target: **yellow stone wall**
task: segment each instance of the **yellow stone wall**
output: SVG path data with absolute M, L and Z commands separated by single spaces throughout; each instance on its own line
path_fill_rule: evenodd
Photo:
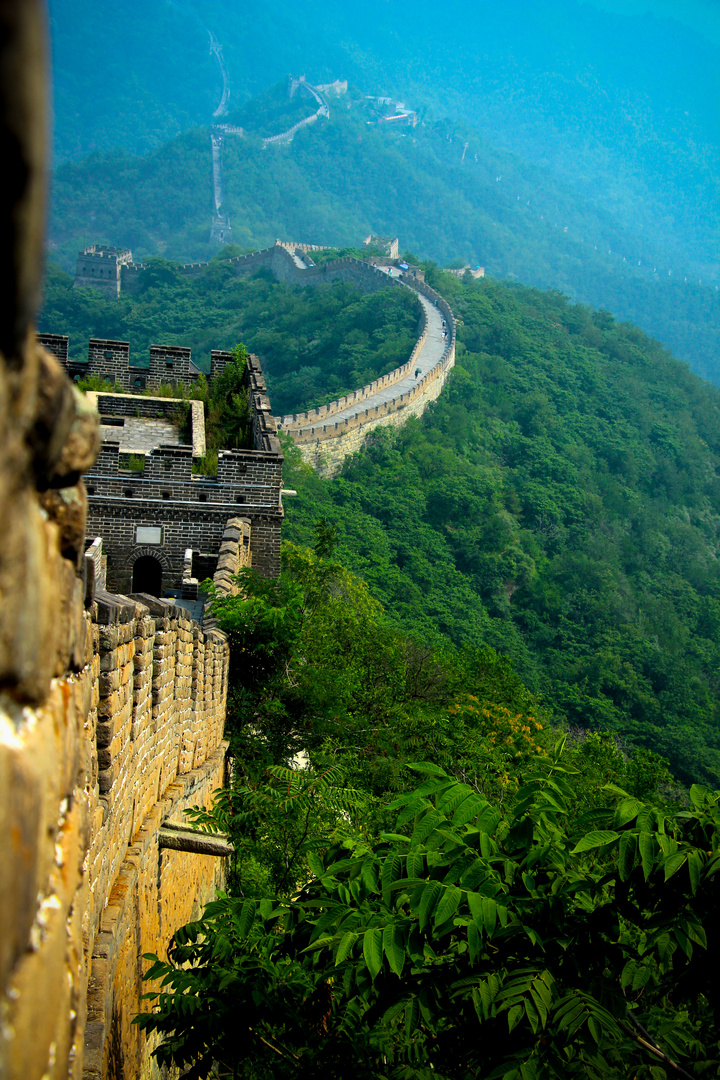
M 37 708 L 21 707 L 5 697 L 0 708 L 0 824 L 10 857 L 2 863 L 6 973 L 0 1048 L 0 1076 L 23 1080 L 62 1077 L 137 1077 L 153 1075 L 144 1036 L 130 1021 L 141 1007 L 143 952 L 162 953 L 177 927 L 197 916 L 222 881 L 222 859 L 158 848 L 158 831 L 163 820 L 183 821 L 183 808 L 208 804 L 224 780 L 226 744 L 222 741 L 227 685 L 227 645 L 218 631 L 207 634 L 170 604 L 166 616 L 151 616 L 144 605 L 106 594 L 86 612 L 77 595 L 67 599 L 83 632 L 81 669 L 53 680 L 46 702 Z
M 173 605 L 149 600 L 147 604 L 94 591 L 95 574 L 85 553 L 86 493 L 81 477 L 94 462 L 99 446 L 97 414 L 73 387 L 55 358 L 38 346 L 32 327 L 40 296 L 45 247 L 45 213 L 48 146 L 47 8 L 44 0 L 8 0 L 0 5 L 0 136 L 5 174 L 14 178 L 0 196 L 0 273 L 4 285 L 0 322 L 0 1080 L 78 1080 L 83 1074 L 132 1079 L 153 1075 L 148 1046 L 130 1023 L 140 1004 L 143 950 L 162 953 L 174 929 L 197 913 L 222 880 L 221 860 L 160 849 L 159 830 L 162 820 L 181 820 L 185 806 L 208 803 L 224 776 L 225 745 L 223 741 L 228 654 L 225 638 L 213 626 L 202 630 Z M 242 555 L 224 546 L 226 569 L 239 564 Z
M 87 597 L 81 574 L 83 555 L 63 556 L 72 536 L 68 520 L 51 521 L 40 494 L 24 491 L 26 539 L 43 553 L 46 591 L 38 593 L 48 605 L 44 665 L 53 674 L 40 701 L 7 681 L 0 695 L 0 936 L 0 1076 L 5 1080 L 53 1080 L 67 1077 L 150 1078 L 155 1072 L 146 1038 L 131 1021 L 142 1007 L 144 952 L 163 954 L 175 929 L 196 917 L 223 881 L 223 859 L 159 848 L 159 828 L 164 821 L 182 822 L 185 807 L 211 804 L 213 792 L 224 784 L 226 744 L 223 740 L 229 653 L 224 635 L 209 620 L 205 631 L 171 601 L 140 601 L 99 591 Z M 247 522 L 229 521 L 215 587 L 228 588 L 232 574 L 248 561 Z M 23 594 L 19 590 L 5 599 L 14 606 L 16 664 L 38 641 L 31 607 L 22 612 Z M 6 520 L 14 512 L 11 499 L 0 508 Z M 27 625 L 24 645 L 18 634 Z

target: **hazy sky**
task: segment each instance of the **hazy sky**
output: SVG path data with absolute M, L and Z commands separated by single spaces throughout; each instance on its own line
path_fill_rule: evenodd
M 584 0 L 593 6 L 626 14 L 640 14 L 651 12 L 658 16 L 675 19 L 686 24 L 716 43 L 720 44 L 720 0 Z

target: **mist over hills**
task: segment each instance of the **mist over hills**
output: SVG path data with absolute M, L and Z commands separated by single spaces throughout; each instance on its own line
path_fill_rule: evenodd
M 548 169 L 587 199 L 597 201 L 625 226 L 645 230 L 705 279 L 717 270 L 719 144 L 720 140 L 720 48 L 697 16 L 694 29 L 679 20 L 685 8 L 678 3 L 654 5 L 677 18 L 607 11 L 577 0 L 517 0 L 505 5 L 450 0 L 440 11 L 427 0 L 370 0 L 361 7 L 320 0 L 266 0 L 247 8 L 221 0 L 129 0 L 110 9 L 81 0 L 51 0 L 55 76 L 56 152 L 58 161 L 116 147 L 141 154 L 192 126 L 207 122 L 220 96 L 219 70 L 209 52 L 207 30 L 213 30 L 222 45 L 230 79 L 231 105 L 236 106 L 293 70 L 316 82 L 345 76 L 369 93 L 395 94 L 425 103 L 432 118 L 455 117 L 470 122 L 491 142 Z
M 456 258 L 485 265 L 493 275 L 560 290 L 638 324 L 657 337 L 707 379 L 719 380 L 720 306 L 715 285 L 684 278 L 658 238 L 623 226 L 606 208 L 583 197 L 553 174 L 492 145 L 467 123 L 427 119 L 413 129 L 387 130 L 372 125 L 378 110 L 352 85 L 348 93 L 332 101 L 330 118 L 298 133 L 291 145 L 266 148 L 251 128 L 244 137 L 226 137 L 223 148 L 224 212 L 230 214 L 234 241 L 243 249 L 266 247 L 279 237 L 333 245 L 355 245 L 368 231 L 400 235 L 403 247 L 444 264 Z M 207 260 L 216 249 L 209 244 L 209 225 L 213 210 L 210 142 L 206 128 L 184 134 L 142 158 L 123 153 L 91 155 L 85 162 L 61 164 L 55 177 L 50 250 L 67 271 L 73 270 L 77 248 L 89 237 L 131 247 L 137 259 L 156 254 L 183 261 Z M 251 100 L 238 115 L 251 117 L 256 131 L 282 130 L 290 115 L 282 101 L 282 83 Z

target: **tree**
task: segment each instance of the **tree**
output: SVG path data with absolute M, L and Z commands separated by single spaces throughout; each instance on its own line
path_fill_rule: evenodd
M 343 1075 L 344 1080 L 369 1077 L 522 1080 L 572 1077 L 657 1079 L 684 1073 L 680 1062 L 692 1061 L 699 1074 L 718 1076 L 717 972 L 720 944 L 715 912 L 720 861 L 719 794 L 693 787 L 691 809 L 667 814 L 612 787 L 612 805 L 575 820 L 567 813 L 572 801 L 572 774 L 565 763 L 561 740 L 542 772 L 523 783 L 511 805 L 502 808 L 431 763 L 411 767 L 426 778 L 416 790 L 397 797 L 395 828 L 371 845 L 330 844 L 324 854 L 308 854 L 313 876 L 292 900 L 221 899 L 208 906 L 203 919 L 177 933 L 167 963 L 155 958 L 147 977 L 162 980 L 162 989 L 150 995 L 155 1010 L 137 1019 L 142 1026 L 165 1036 L 156 1054 L 161 1062 L 189 1068 L 188 1077 L 205 1077 L 216 1060 L 225 1074 L 239 1077 Z

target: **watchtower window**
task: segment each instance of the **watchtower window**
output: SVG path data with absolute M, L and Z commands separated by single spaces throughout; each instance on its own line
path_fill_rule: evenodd
M 112 351 L 105 351 L 104 354 L 104 358 L 109 359 L 113 359 L 113 355 Z
M 87 495 L 91 496 L 95 494 L 95 489 L 94 485 L 86 485 L 86 489 Z
M 172 466 L 172 462 L 168 459 L 164 459 L 163 461 L 163 465 L 165 470 L 168 471 L 170 470 Z
M 171 499 L 171 492 L 167 491 L 163 491 L 162 494 L 162 499 L 167 500 Z
M 129 488 L 125 488 L 123 492 L 124 496 L 130 498 L 134 497 L 134 490 Z
M 173 361 L 171 360 L 166 360 L 166 365 L 168 368 L 172 368 L 173 366 Z
M 206 492 L 202 492 L 198 494 L 198 500 L 202 502 L 207 502 L 208 497 Z
M 241 504 L 245 503 L 246 500 L 244 495 L 237 495 L 235 500 L 237 504 Z

